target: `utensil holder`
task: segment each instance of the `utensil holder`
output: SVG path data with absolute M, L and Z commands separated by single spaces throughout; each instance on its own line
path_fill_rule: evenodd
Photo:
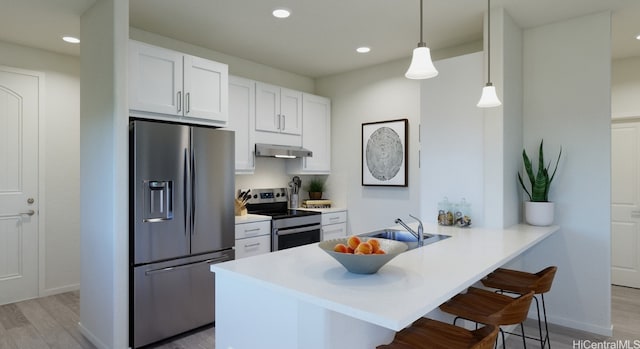
M 299 199 L 298 194 L 291 194 L 290 196 L 289 205 L 289 209 L 297 209 L 299 206 Z

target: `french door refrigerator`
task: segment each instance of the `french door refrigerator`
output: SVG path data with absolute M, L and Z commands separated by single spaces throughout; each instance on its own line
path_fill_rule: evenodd
M 234 140 L 234 132 L 212 128 L 132 119 L 130 123 L 130 330 L 130 344 L 134 349 L 214 322 L 214 275 L 209 270 L 209 265 L 234 259 Z

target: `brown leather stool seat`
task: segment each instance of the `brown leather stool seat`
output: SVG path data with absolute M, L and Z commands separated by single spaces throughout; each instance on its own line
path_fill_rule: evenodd
M 421 318 L 408 327 L 397 333 L 392 343 L 385 345 L 378 346 L 377 349 L 486 349 L 493 348 L 498 331 L 497 327 L 492 325 L 488 325 L 474 331 L 470 331 L 461 327 L 426 318 Z
M 550 290 L 557 270 L 556 266 L 550 266 L 536 273 L 531 273 L 520 271 L 500 268 L 491 273 L 481 280 L 483 285 L 497 289 L 504 292 L 519 294 L 527 293 L 532 291 L 535 293 L 534 298 L 536 306 L 538 318 L 539 338 L 526 337 L 539 340 L 543 349 L 548 345 L 551 349 L 546 312 L 546 307 L 544 299 L 544 294 Z M 545 330 L 546 334 L 543 336 L 540 312 L 540 307 L 538 299 L 535 295 L 540 295 L 542 302 Z
M 526 318 L 534 293 L 535 292 L 531 291 L 516 298 L 473 287 L 470 287 L 466 293 L 457 295 L 439 307 L 442 311 L 456 316 L 454 323 L 460 318 L 473 321 L 477 323 L 489 324 L 497 326 L 506 325 L 520 324 L 524 334 L 524 328 L 522 323 Z M 523 343 L 526 349 L 526 344 L 523 337 Z M 503 335 L 503 345 L 504 343 L 504 333 Z

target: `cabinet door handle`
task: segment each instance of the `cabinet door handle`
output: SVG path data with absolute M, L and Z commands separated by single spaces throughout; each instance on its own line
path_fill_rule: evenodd
M 177 112 L 181 112 L 182 108 L 182 93 L 183 92 L 179 91 L 177 93 Z
M 286 117 L 283 113 L 282 116 L 282 129 L 280 130 L 284 131 L 286 127 Z
M 337 217 L 330 217 L 329 220 L 332 221 L 337 220 L 341 217 L 335 216 Z
M 186 112 L 187 114 L 190 113 L 190 94 L 188 91 L 185 96 L 186 98 L 185 105 L 186 103 Z
M 255 247 L 260 246 L 261 243 L 260 242 L 256 242 L 258 243 L 246 244 L 243 246 L 246 248 Z
M 281 130 L 281 114 L 277 114 L 277 129 L 280 130 Z

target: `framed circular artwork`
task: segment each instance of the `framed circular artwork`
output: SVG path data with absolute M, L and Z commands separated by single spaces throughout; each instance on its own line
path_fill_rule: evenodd
M 407 131 L 408 119 L 400 119 L 396 120 L 366 123 L 362 123 L 362 186 L 408 186 L 407 179 L 408 168 L 407 167 Z

